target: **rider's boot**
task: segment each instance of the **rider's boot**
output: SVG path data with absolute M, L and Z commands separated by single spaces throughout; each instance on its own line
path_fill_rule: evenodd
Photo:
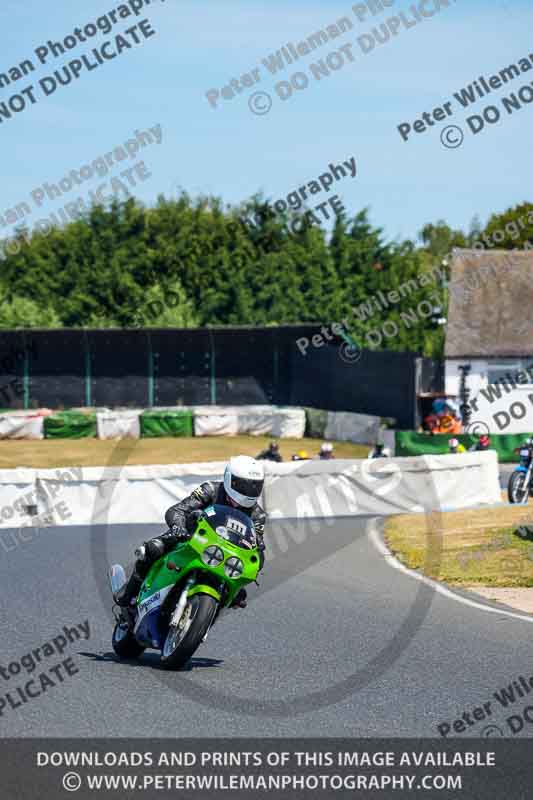
M 247 604 L 247 593 L 245 589 L 241 588 L 235 597 L 233 601 L 230 606 L 232 608 L 238 607 L 239 608 L 246 608 Z
M 138 575 L 136 571 L 133 571 L 128 581 L 117 593 L 114 599 L 118 606 L 125 607 L 129 607 L 136 598 L 139 593 L 144 579 Z

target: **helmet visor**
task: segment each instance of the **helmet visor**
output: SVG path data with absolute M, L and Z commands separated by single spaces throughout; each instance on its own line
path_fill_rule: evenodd
M 232 475 L 231 480 L 231 488 L 240 494 L 252 498 L 257 498 L 260 496 L 263 489 L 264 479 L 259 479 L 253 480 Z

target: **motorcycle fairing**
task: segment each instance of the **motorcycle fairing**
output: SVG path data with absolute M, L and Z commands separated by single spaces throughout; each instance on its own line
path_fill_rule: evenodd
M 156 591 L 146 599 L 141 602 L 137 608 L 138 615 L 135 623 L 134 632 L 135 636 L 140 642 L 149 646 L 159 647 L 160 634 L 159 625 L 159 611 L 162 604 L 169 593 L 174 588 L 172 584 Z

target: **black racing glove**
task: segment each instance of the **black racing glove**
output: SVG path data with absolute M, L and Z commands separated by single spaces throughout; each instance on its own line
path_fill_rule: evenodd
M 187 540 L 191 538 L 192 532 L 190 534 L 182 525 L 176 524 L 170 527 L 168 532 L 161 537 L 164 543 L 168 542 L 171 546 L 176 544 Z
M 145 542 L 135 550 L 135 555 L 139 561 L 144 561 L 148 560 L 151 561 L 155 561 L 165 553 L 165 545 L 162 539 L 158 537 Z
M 191 538 L 195 531 L 199 520 L 203 518 L 205 514 L 203 510 L 196 510 L 189 512 L 186 523 L 186 527 L 188 534 L 187 538 Z
M 159 558 L 164 554 L 165 550 L 165 545 L 162 539 L 157 537 L 145 542 L 146 552 L 149 558 L 155 560 Z

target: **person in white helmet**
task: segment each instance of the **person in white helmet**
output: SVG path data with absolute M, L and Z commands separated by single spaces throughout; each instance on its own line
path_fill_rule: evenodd
M 320 449 L 319 456 L 320 460 L 327 460 L 335 458 L 333 451 L 333 445 L 329 442 L 323 442 Z
M 193 535 L 188 525 L 192 512 L 202 510 L 214 504 L 228 505 L 236 508 L 250 517 L 254 524 L 258 548 L 260 552 L 260 570 L 264 563 L 264 529 L 266 514 L 258 502 L 264 483 L 264 469 L 260 462 L 248 456 L 238 456 L 230 459 L 225 469 L 223 481 L 203 483 L 186 498 L 168 509 L 165 516 L 169 531 L 144 543 L 144 556 L 137 560 L 133 572 L 124 588 L 117 594 L 116 601 L 120 606 L 128 606 L 137 596 L 151 565 L 164 554 L 173 549 L 178 542 L 185 541 Z M 231 605 L 242 608 L 246 607 L 246 591 L 242 588 Z
M 451 438 L 448 443 L 449 445 L 449 450 L 450 454 L 458 454 L 466 452 L 466 448 L 461 444 L 457 438 Z

